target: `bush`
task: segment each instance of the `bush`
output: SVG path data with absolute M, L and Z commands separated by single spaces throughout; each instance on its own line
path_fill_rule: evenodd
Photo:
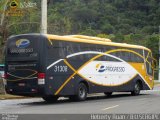
M 0 94 L 4 94 L 5 92 L 4 83 L 3 85 L 3 81 L 0 77 Z

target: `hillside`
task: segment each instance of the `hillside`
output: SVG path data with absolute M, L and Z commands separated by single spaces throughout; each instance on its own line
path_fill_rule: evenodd
M 122 42 L 143 45 L 152 49 L 154 57 L 158 60 L 158 43 L 159 35 L 160 17 L 160 0 L 48 0 L 48 33 L 55 34 L 63 35 L 70 34 L 82 34 L 94 36 L 106 37 L 111 39 L 116 42 Z M 32 8 L 26 8 L 24 16 L 5 16 L 3 24 L 1 24 L 0 29 L 0 35 L 1 45 L 3 46 L 5 41 L 8 36 L 16 34 L 36 32 L 40 31 L 40 0 L 27 0 L 31 2 L 36 3 L 36 7 Z M 2 4 L 3 0 L 2 0 L 0 9 L 2 9 L 4 4 Z M 1 18 L 2 21 L 2 15 Z

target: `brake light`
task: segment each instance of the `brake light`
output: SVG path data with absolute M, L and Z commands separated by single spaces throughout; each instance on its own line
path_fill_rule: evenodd
M 45 73 L 38 73 L 38 79 L 44 79 L 45 77 Z
M 8 75 L 9 74 L 4 74 L 2 77 L 2 78 L 7 79 Z

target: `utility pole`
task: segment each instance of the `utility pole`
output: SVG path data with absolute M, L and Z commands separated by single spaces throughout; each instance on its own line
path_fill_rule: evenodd
M 158 50 L 159 62 L 158 71 L 159 77 L 158 78 L 158 82 L 160 82 L 160 36 L 159 38 L 159 52 Z M 160 25 L 159 27 L 159 35 L 160 33 Z
M 0 25 L 2 26 L 4 21 L 5 15 L 5 11 L 7 4 L 9 1 L 10 0 L 6 0 L 6 2 L 4 4 L 3 10 L 1 16 L 1 20 Z
M 47 34 L 47 0 L 41 0 L 41 33 L 46 34 Z

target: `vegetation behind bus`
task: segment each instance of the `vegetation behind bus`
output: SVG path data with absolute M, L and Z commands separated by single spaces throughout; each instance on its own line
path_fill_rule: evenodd
M 50 0 L 50 3 L 48 5 L 48 33 L 55 34 L 63 35 L 70 34 L 80 34 L 110 38 L 112 41 L 117 42 L 132 44 L 143 45 L 152 50 L 154 58 L 158 59 L 158 50 L 159 30 L 158 26 L 160 25 L 159 16 L 160 11 L 159 7 L 160 1 L 158 0 L 109 0 L 72 0 L 68 1 L 62 0 Z M 19 34 L 35 32 L 39 32 L 40 30 L 40 0 L 28 0 L 31 2 L 36 2 L 38 6 L 31 10 L 26 9 L 26 14 L 23 16 L 4 16 L 3 24 L 0 27 L 0 63 L 3 63 L 3 57 L 2 53 L 6 39 L 9 36 L 15 34 Z M 0 16 L 0 21 L 2 20 L 2 16 Z M 2 3 L 6 0 L 1 0 Z M 0 10 L 4 7 L 0 8 Z M 154 76 L 158 76 L 157 74 Z

